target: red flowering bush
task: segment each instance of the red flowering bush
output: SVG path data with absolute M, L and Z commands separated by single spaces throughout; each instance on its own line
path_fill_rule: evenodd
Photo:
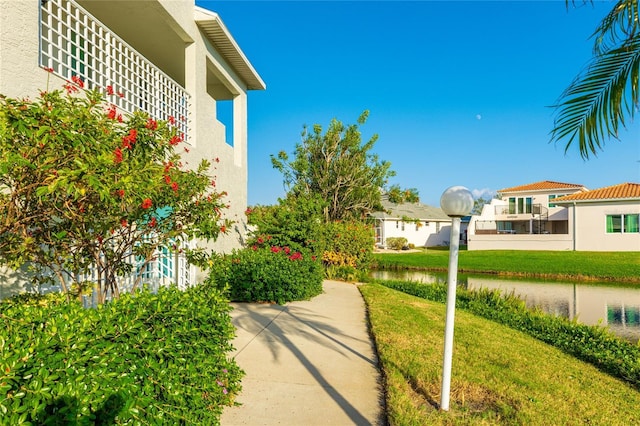
M 96 272 L 95 283 L 103 296 L 109 291 L 117 298 L 120 277 L 131 273 L 139 260 L 144 264 L 153 261 L 157 247 L 180 246 L 182 241 L 194 238 L 214 239 L 231 224 L 221 217 L 226 205 L 223 192 L 213 191 L 209 174 L 210 162 L 204 161 L 191 170 L 184 169 L 177 151 L 184 138 L 170 122 L 153 119 L 143 112 L 136 112 L 124 118 L 99 90 L 84 91 L 82 79 L 75 77 L 65 85 L 65 91 L 42 92 L 37 99 L 12 99 L 0 95 L 0 237 L 0 263 L 15 269 L 28 266 L 36 280 L 43 284 L 54 280 L 67 292 L 74 286 L 80 289 L 84 283 L 76 281 L 93 267 Z M 103 91 L 109 96 L 121 96 L 109 86 Z
M 252 301 L 273 302 L 281 304 L 291 301 L 309 299 L 321 293 L 323 276 L 321 263 L 310 252 L 294 251 L 287 247 L 271 246 L 263 240 L 261 244 L 255 244 L 249 248 L 236 251 L 217 262 L 209 277 L 210 281 L 215 282 L 218 286 L 227 288 L 230 300 L 248 302 Z

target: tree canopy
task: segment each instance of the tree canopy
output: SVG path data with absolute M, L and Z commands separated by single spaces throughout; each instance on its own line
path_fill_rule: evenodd
M 323 215 L 326 222 L 341 220 L 362 218 L 372 211 L 382 210 L 381 198 L 389 179 L 396 175 L 388 161 L 380 160 L 378 155 L 371 153 L 378 138 L 376 134 L 364 143 L 359 127 L 366 122 L 369 112 L 365 110 L 358 119 L 357 124 L 345 125 L 336 119 L 332 120 L 324 133 L 321 125 L 317 124 L 310 129 L 305 126 L 302 133 L 302 141 L 296 145 L 293 160 L 282 150 L 277 156 L 271 155 L 272 165 L 283 174 L 285 186 L 289 194 L 298 197 L 318 196 L 324 202 Z M 413 197 L 418 197 L 414 188 L 406 193 Z M 396 194 L 401 200 L 404 192 L 398 189 Z

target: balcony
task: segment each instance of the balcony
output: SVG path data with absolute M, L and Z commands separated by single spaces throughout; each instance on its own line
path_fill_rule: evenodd
M 175 125 L 188 142 L 190 122 L 189 118 L 190 96 L 184 88 L 112 31 L 98 19 L 72 0 L 48 0 L 40 2 L 40 39 L 39 58 L 40 66 L 52 69 L 53 73 L 68 81 L 73 76 L 79 76 L 85 83 L 85 88 L 105 90 L 107 86 L 111 86 L 116 94 L 108 100 L 125 112 L 131 113 L 137 110 L 142 110 L 156 119 L 166 120 L 170 117 L 175 118 Z
M 495 216 L 499 219 L 508 219 L 523 220 L 531 217 L 535 217 L 538 219 L 546 220 L 548 217 L 548 208 L 541 204 L 532 204 L 521 206 L 511 205 L 503 205 L 495 206 Z

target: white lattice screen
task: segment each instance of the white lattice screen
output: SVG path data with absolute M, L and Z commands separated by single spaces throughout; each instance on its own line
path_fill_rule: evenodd
M 175 124 L 188 142 L 189 114 L 190 96 L 182 87 L 141 55 L 75 2 L 68 0 L 49 0 L 40 2 L 40 66 L 52 69 L 54 73 L 66 79 L 76 76 L 82 78 L 87 88 L 105 89 L 110 85 L 116 94 L 109 100 L 123 110 L 131 113 L 136 110 L 145 111 L 155 118 L 165 120 L 171 117 L 175 117 Z

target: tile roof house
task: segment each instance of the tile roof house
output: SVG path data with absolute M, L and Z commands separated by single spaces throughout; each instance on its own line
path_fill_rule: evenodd
M 375 221 L 376 239 L 376 246 L 385 248 L 387 238 L 396 237 L 403 237 L 407 239 L 408 244 L 412 244 L 418 247 L 424 247 L 444 245 L 448 243 L 450 236 L 451 218 L 447 216 L 441 208 L 418 203 L 411 203 L 393 204 L 383 197 L 382 204 L 385 210 L 370 214 Z
M 573 194 L 556 199 L 555 203 L 567 209 L 573 236 L 572 245 L 573 250 L 596 251 L 640 251 L 640 183 L 624 183 L 621 184 Z
M 265 84 L 217 14 L 195 5 L 195 0 L 132 0 L 128 1 L 76 0 L 3 1 L 0 16 L 0 93 L 11 98 L 35 97 L 41 89 L 58 89 L 73 76 L 81 77 L 87 89 L 111 87 L 123 95 L 113 101 L 121 112 L 130 113 L 136 110 L 144 110 L 157 119 L 175 118 L 189 148 L 182 156 L 185 163 L 197 165 L 202 158 L 219 159 L 216 171 L 217 187 L 229 193 L 230 208 L 225 215 L 237 223 L 236 229 L 227 236 L 216 241 L 210 248 L 224 252 L 240 247 L 246 226 L 244 213 L 247 205 L 247 91 L 266 89 Z M 154 272 L 169 280 L 188 285 L 196 281 L 200 273 L 176 253 L 160 253 Z
M 492 200 L 491 204 L 485 205 L 481 214 L 472 217 L 468 232 L 468 250 L 488 250 L 492 249 L 618 251 L 640 251 L 640 235 L 637 224 L 640 211 L 640 184 L 628 183 L 588 191 L 583 185 L 550 181 L 543 181 L 508 188 L 498 191 L 501 198 Z

